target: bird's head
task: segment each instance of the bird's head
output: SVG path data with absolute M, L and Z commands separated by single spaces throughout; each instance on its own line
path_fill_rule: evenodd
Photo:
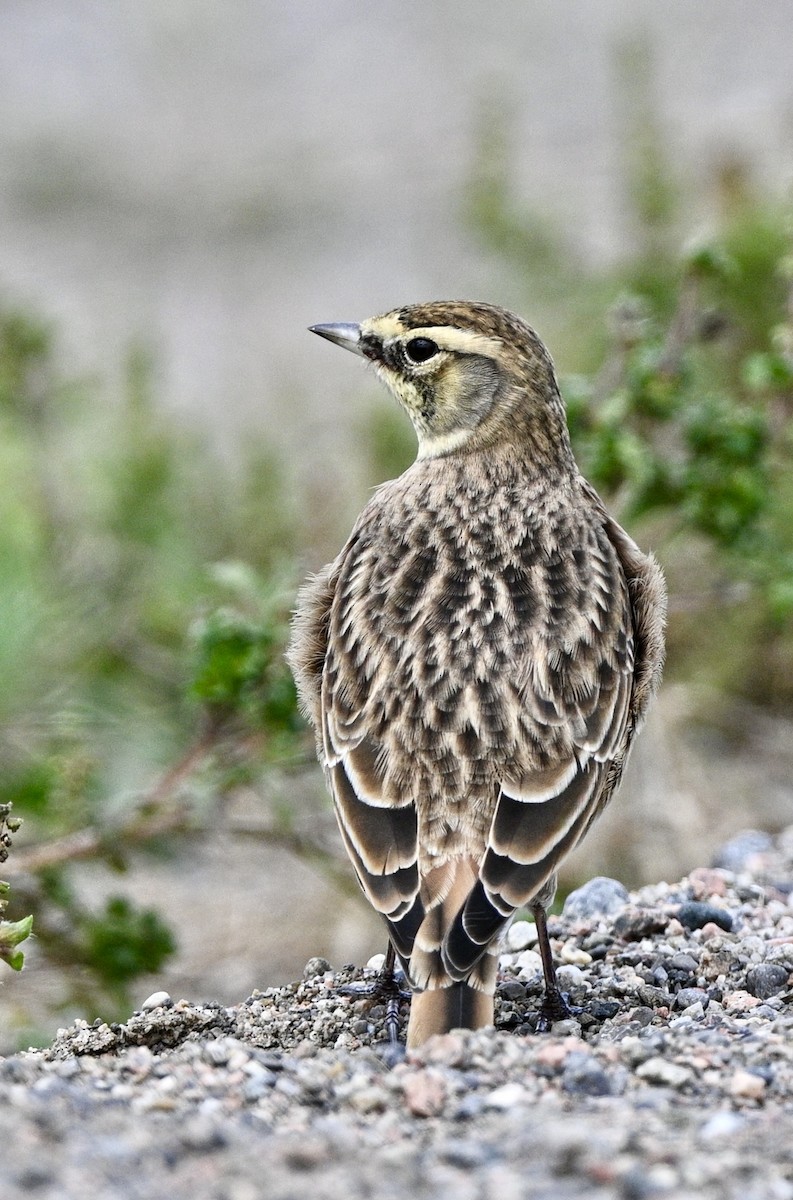
M 407 306 L 355 324 L 312 325 L 311 331 L 371 361 L 379 375 L 407 411 L 418 435 L 419 458 L 434 458 L 463 450 L 478 450 L 500 443 L 523 446 L 537 460 L 568 460 L 570 453 L 563 406 L 550 356 L 535 332 L 517 316 L 489 304 L 462 302 L 434 302 Z

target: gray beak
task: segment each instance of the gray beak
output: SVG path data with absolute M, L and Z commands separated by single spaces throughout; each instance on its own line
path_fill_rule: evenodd
M 328 324 L 320 324 L 309 327 L 310 331 L 354 353 L 361 355 L 360 341 L 361 331 L 359 325 L 350 323 L 332 323 Z

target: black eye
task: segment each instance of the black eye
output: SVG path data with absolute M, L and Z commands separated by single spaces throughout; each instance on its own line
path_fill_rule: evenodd
M 439 352 L 439 348 L 437 344 L 430 339 L 422 337 L 416 337 L 407 342 L 405 346 L 405 350 L 408 356 L 413 362 L 422 363 L 427 361 Z

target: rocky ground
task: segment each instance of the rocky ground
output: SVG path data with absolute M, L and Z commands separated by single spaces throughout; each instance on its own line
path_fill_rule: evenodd
M 375 973 L 345 968 L 335 974 L 324 959 L 312 959 L 301 982 L 256 993 L 237 1006 L 195 1005 L 158 993 L 123 1025 L 77 1023 L 57 1036 L 51 1047 L 0 1059 L 0 1180 L 4 1200 L 35 1194 L 45 1200 L 78 1197 L 230 1200 L 431 1196 L 509 1200 L 520 1197 L 723 1198 L 793 1200 L 793 827 L 776 840 L 746 835 L 725 846 L 716 866 L 694 871 L 677 885 L 657 884 L 630 895 L 614 880 L 596 880 L 571 896 L 551 928 L 561 979 L 578 1014 L 542 1036 L 533 1031 L 541 990 L 533 927 L 524 921 L 514 926 L 503 956 L 496 1030 L 450 1034 L 391 1064 L 385 1049 L 381 1007 L 340 993 L 339 985 Z

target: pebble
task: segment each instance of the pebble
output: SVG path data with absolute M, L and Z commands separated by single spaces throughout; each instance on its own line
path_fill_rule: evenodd
M 747 869 L 755 860 L 769 852 L 773 847 L 773 838 L 767 833 L 754 830 L 743 831 L 732 838 L 715 854 L 712 862 L 713 866 L 725 869 L 737 874 Z
M 647 984 L 642 984 L 637 989 L 636 995 L 643 1005 L 652 1008 L 658 1008 L 667 1007 L 672 1004 L 672 996 L 668 991 L 662 988 Z
M 514 965 L 518 968 L 520 977 L 530 979 L 538 974 L 542 974 L 542 961 L 540 955 L 535 951 L 529 950 L 525 950 L 516 957 Z
M 609 915 L 625 907 L 630 898 L 627 889 L 619 881 L 606 877 L 595 877 L 581 887 L 570 892 L 565 901 L 563 908 L 563 916 L 570 920 L 582 920 L 600 915 Z
M 779 993 L 787 986 L 791 973 L 783 966 L 772 964 L 761 964 L 747 971 L 747 989 L 752 995 L 761 999 L 767 999 Z
M 701 929 L 708 925 L 715 925 L 718 929 L 730 932 L 733 927 L 733 918 L 727 911 L 714 905 L 692 901 L 680 906 L 676 914 L 678 920 L 684 928 L 690 930 Z
M 639 1078 L 651 1083 L 664 1085 L 678 1089 L 684 1087 L 692 1078 L 692 1072 L 688 1068 L 659 1056 L 648 1059 L 637 1068 L 636 1073 Z
M 573 1017 L 563 1019 L 553 1022 L 551 1028 L 551 1032 L 555 1037 L 564 1038 L 572 1035 L 576 1036 L 581 1034 L 581 1024 Z
M 571 1053 L 567 1058 L 562 1076 L 562 1088 L 566 1093 L 576 1095 L 599 1096 L 611 1095 L 614 1089 L 611 1079 L 601 1064 L 589 1054 Z
M 547 1041 L 539 1047 L 535 1059 L 537 1065 L 554 1071 L 562 1065 L 568 1056 L 579 1048 L 579 1042 L 575 1039 L 570 1038 L 560 1041 Z
M 766 1082 L 760 1075 L 744 1070 L 738 1070 L 733 1075 L 729 1084 L 729 1092 L 732 1097 L 759 1100 L 764 1096 L 766 1089 Z
M 404 1076 L 401 1083 L 407 1109 L 415 1116 L 424 1117 L 435 1116 L 442 1110 L 446 1095 L 446 1090 L 443 1076 L 439 1072 L 431 1070 L 420 1070 L 414 1074 Z
M 317 956 L 309 959 L 305 965 L 303 972 L 303 979 L 307 980 L 324 975 L 331 970 L 331 964 L 323 957 Z
M 588 1011 L 599 1021 L 605 1021 L 617 1015 L 620 1010 L 620 1005 L 617 1001 L 595 1000 L 588 1004 Z
M 182 1145 L 189 1150 L 204 1153 L 208 1151 L 225 1145 L 227 1140 L 226 1135 L 218 1122 L 205 1115 L 198 1115 L 189 1119 L 182 1127 L 179 1134 L 179 1139 Z
M 710 998 L 707 992 L 703 989 L 693 987 L 688 988 L 681 988 L 674 997 L 674 1008 L 681 1010 L 685 1009 L 697 1004 L 702 1004 L 703 1011 L 710 1004 Z
M 370 1086 L 354 1091 L 349 1097 L 349 1104 L 357 1112 L 365 1114 L 382 1111 L 388 1107 L 390 1098 L 386 1089 L 376 1086 Z M 424 1108 L 418 1099 L 414 1098 L 411 1104 L 411 1098 L 406 1095 L 407 1108 L 416 1115 L 425 1116 L 432 1115 L 442 1107 L 442 1098 L 437 1110 L 431 1108 L 425 1096 Z
M 750 1010 L 758 1005 L 758 999 L 747 991 L 741 990 L 735 990 L 724 995 L 722 1001 L 723 1006 L 726 1011 L 731 1013 L 736 1012 L 745 1012 Z
M 380 968 L 377 955 L 363 973 L 347 967 L 333 975 L 325 958 L 310 959 L 302 981 L 257 992 L 237 1006 L 164 1002 L 156 992 L 139 1012 L 119 1024 L 76 1022 L 45 1049 L 0 1059 L 0 1095 L 4 1124 L 4 1179 L 12 1181 L 8 1200 L 20 1200 L 40 1179 L 61 1181 L 62 1169 L 82 1172 L 63 1181 L 64 1195 L 116 1195 L 122 1170 L 143 1194 L 191 1200 L 198 1176 L 223 1200 L 254 1200 L 265 1180 L 269 1195 L 309 1194 L 356 1200 L 388 1190 L 425 1200 L 434 1195 L 519 1197 L 530 1176 L 537 1195 L 676 1196 L 706 1200 L 787 1200 L 788 1147 L 793 1141 L 793 1012 L 787 998 L 793 961 L 793 910 L 786 900 L 793 878 L 793 830 L 774 843 L 773 886 L 745 866 L 738 877 L 726 869 L 697 872 L 676 884 L 654 884 L 631 895 L 611 912 L 555 917 L 553 943 L 560 983 L 584 1009 L 540 1036 L 532 1033 L 542 994 L 542 972 L 530 922 L 520 921 L 501 961 L 495 1019 L 511 1031 L 453 1032 L 389 1060 L 383 1038 L 383 1006 L 369 1008 L 339 990 Z
M 670 920 L 669 916 L 656 909 L 645 909 L 631 908 L 626 911 L 621 912 L 614 921 L 613 926 L 614 931 L 618 936 L 627 941 L 638 941 L 664 931 Z
M 698 965 L 697 959 L 688 953 L 679 952 L 673 955 L 669 958 L 666 965 L 668 970 L 688 975 L 696 973 Z
M 556 970 L 557 981 L 563 990 L 571 990 L 582 986 L 586 982 L 584 973 L 579 966 L 569 963 L 564 963 Z
M 488 1160 L 491 1156 L 486 1147 L 472 1139 L 465 1140 L 458 1138 L 446 1140 L 439 1149 L 439 1156 L 443 1161 L 467 1171 L 479 1166 Z
M 723 932 L 722 927 L 712 922 L 707 922 L 701 929 L 701 933 L 703 941 L 707 941 L 721 936 L 722 932 Z
M 700 900 L 708 896 L 725 896 L 727 892 L 729 873 L 719 869 L 702 867 L 693 869 L 688 876 L 692 895 L 695 900 Z
M 203 1049 L 203 1056 L 207 1062 L 213 1065 L 220 1066 L 228 1064 L 232 1055 L 238 1044 L 231 1039 L 223 1038 L 219 1038 L 204 1044 Z
M 560 951 L 558 957 L 559 963 L 564 964 L 578 966 L 582 966 L 590 964 L 593 960 L 591 955 L 573 942 L 566 941 Z
M 714 1113 L 710 1118 L 705 1121 L 700 1130 L 699 1135 L 702 1140 L 709 1140 L 729 1137 L 737 1133 L 745 1124 L 745 1118 L 739 1114 L 728 1110 L 721 1110 Z
M 170 994 L 166 991 L 156 991 L 149 996 L 141 1005 L 141 1012 L 147 1012 L 162 1007 L 170 1007 L 174 1004 Z
M 505 1111 L 529 1100 L 529 1095 L 525 1087 L 516 1082 L 510 1082 L 496 1089 L 485 1097 L 485 1107 Z
M 514 952 L 519 952 L 537 943 L 538 938 L 536 926 L 528 921 L 523 920 L 513 922 L 507 933 L 506 944 L 509 951 Z

